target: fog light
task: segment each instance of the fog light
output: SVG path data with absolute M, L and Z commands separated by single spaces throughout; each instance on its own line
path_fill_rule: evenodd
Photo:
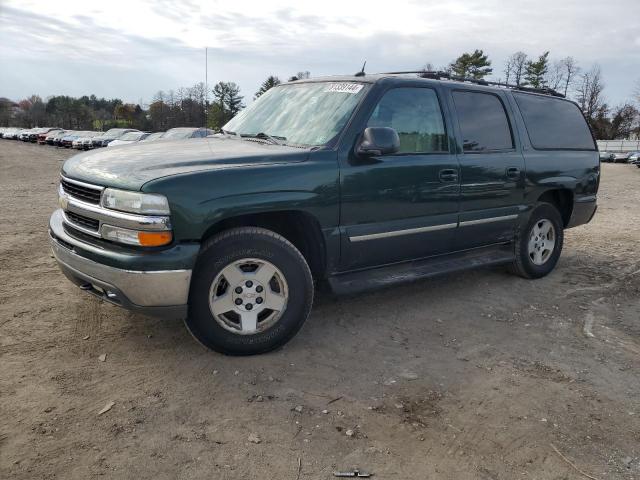
M 102 238 L 116 242 L 131 245 L 151 247 L 161 246 L 169 244 L 172 240 L 172 233 L 169 231 L 137 231 L 109 225 L 103 225 L 101 230 Z

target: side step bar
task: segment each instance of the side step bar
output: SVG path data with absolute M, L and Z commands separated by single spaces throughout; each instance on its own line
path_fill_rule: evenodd
M 510 263 L 514 260 L 514 248 L 512 243 L 508 243 L 473 249 L 455 253 L 435 256 L 424 259 L 394 264 L 376 268 L 343 273 L 331 276 L 328 280 L 330 286 L 335 294 L 354 294 L 364 291 L 382 288 L 393 284 L 410 282 L 438 275 L 480 267 Z

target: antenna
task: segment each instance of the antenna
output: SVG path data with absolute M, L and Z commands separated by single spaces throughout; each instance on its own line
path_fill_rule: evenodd
M 204 123 L 203 127 L 206 128 L 208 127 L 208 92 L 209 94 L 208 85 L 208 47 L 205 47 L 205 94 L 204 117 Z
M 365 60 L 363 65 L 361 71 L 358 72 L 354 75 L 357 77 L 365 76 L 365 72 L 366 60 Z

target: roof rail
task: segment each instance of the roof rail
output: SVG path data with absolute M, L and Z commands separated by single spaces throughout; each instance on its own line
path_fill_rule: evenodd
M 564 98 L 566 96 L 548 87 L 538 88 L 509 84 L 502 82 L 498 82 L 472 78 L 468 77 L 462 77 L 456 76 L 444 71 L 415 70 L 417 71 L 407 71 L 385 72 L 381 73 L 384 75 L 394 75 L 417 74 L 419 77 L 439 80 L 442 79 L 457 81 L 462 82 L 467 82 L 487 86 L 496 86 L 535 93 L 537 93 Z

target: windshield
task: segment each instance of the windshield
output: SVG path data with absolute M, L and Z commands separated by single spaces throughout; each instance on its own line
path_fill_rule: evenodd
M 109 130 L 103 134 L 102 133 L 103 138 L 115 138 L 119 137 L 123 134 L 124 130 L 125 129 L 119 128 L 115 128 Z
M 340 132 L 351 115 L 355 107 L 366 91 L 365 84 L 346 82 L 321 82 L 284 85 L 270 89 L 252 104 L 227 123 L 222 130 L 245 136 L 254 136 L 262 133 L 282 140 L 286 143 L 313 146 L 326 144 Z
M 132 132 L 125 134 L 121 137 L 120 138 L 121 141 L 133 141 L 138 140 L 141 134 L 142 133 L 135 132 Z
M 185 138 L 189 138 L 196 129 L 194 128 L 175 128 L 169 130 L 161 136 L 164 139 L 171 138 L 176 139 Z

